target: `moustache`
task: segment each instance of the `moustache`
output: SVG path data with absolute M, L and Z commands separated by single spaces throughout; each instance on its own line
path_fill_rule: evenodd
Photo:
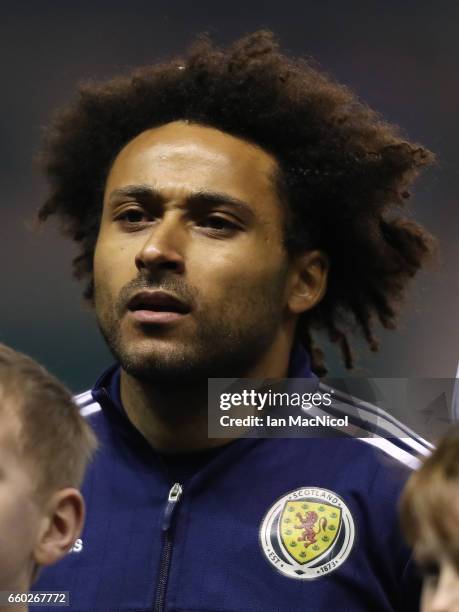
M 181 301 L 189 305 L 191 309 L 194 309 L 198 292 L 195 288 L 187 284 L 180 279 L 174 278 L 164 278 L 159 281 L 145 276 L 139 276 L 125 284 L 120 291 L 115 305 L 115 309 L 118 316 L 122 316 L 128 309 L 128 305 L 134 295 L 143 290 L 158 290 L 170 293 Z

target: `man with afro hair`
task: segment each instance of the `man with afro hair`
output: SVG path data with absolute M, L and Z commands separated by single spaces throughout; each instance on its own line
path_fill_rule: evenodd
M 340 349 L 347 369 L 354 366 L 349 334 L 360 329 L 373 351 L 378 349 L 373 323 L 393 328 L 406 285 L 432 253 L 434 242 L 429 233 L 402 212 L 414 177 L 434 158 L 424 147 L 408 142 L 349 91 L 306 62 L 281 55 L 272 33 L 260 31 L 240 39 L 223 52 L 202 37 L 184 57 L 148 66 L 104 83 L 83 85 L 77 100 L 59 113 L 49 130 L 42 158 L 51 193 L 38 214 L 42 220 L 55 216 L 80 249 L 74 261 L 74 276 L 85 281 L 85 296 L 94 307 L 101 331 L 117 362 L 77 401 L 99 435 L 102 447 L 83 486 L 89 513 L 80 550 L 42 576 L 39 589 L 70 590 L 74 610 L 265 611 L 293 610 L 416 611 L 419 588 L 398 528 L 395 507 L 406 469 L 416 467 L 415 454 L 427 454 L 427 445 L 391 419 L 391 440 L 384 436 L 385 419 L 380 417 L 381 438 L 365 437 L 365 417 L 356 426 L 361 435 L 302 439 L 208 438 L 207 399 L 208 378 L 316 379 L 327 371 L 316 334 L 323 330 Z

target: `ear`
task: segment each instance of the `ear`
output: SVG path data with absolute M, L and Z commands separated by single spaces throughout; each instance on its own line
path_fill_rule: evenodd
M 57 562 L 69 552 L 82 530 L 84 521 L 85 510 L 83 497 L 76 488 L 66 488 L 58 491 L 53 495 L 47 505 L 37 543 L 34 550 L 34 559 L 38 566 L 50 565 Z
M 327 256 L 320 251 L 309 251 L 295 257 L 291 265 L 291 279 L 288 300 L 288 306 L 291 313 L 298 315 L 312 308 L 319 303 L 326 291 L 329 264 Z

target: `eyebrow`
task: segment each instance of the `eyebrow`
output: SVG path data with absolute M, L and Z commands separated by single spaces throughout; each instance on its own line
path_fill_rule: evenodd
M 140 184 L 130 185 L 113 190 L 110 194 L 108 200 L 111 202 L 120 197 L 130 197 L 137 198 L 141 200 L 151 200 L 157 202 L 163 202 L 164 199 L 159 192 L 148 185 Z
M 190 194 L 186 198 L 187 204 L 196 205 L 209 206 L 214 204 L 229 205 L 238 210 L 243 214 L 252 218 L 255 216 L 252 207 L 245 201 L 225 193 L 213 191 L 206 191 L 202 190 Z M 120 197 L 131 197 L 148 202 L 164 204 L 165 198 L 157 190 L 148 185 L 139 184 L 137 185 L 130 185 L 116 189 L 109 194 L 109 201 L 112 202 Z

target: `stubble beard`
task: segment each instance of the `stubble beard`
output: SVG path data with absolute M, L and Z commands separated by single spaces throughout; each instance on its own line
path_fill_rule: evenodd
M 96 287 L 96 310 L 99 327 L 109 349 L 124 371 L 136 379 L 159 387 L 175 385 L 187 386 L 207 385 L 207 378 L 246 377 L 271 345 L 279 329 L 282 318 L 281 296 L 285 285 L 286 270 L 281 270 L 275 278 L 268 279 L 244 293 L 244 297 L 230 296 L 221 309 L 193 310 L 191 316 L 195 318 L 196 332 L 189 342 L 176 342 L 167 348 L 154 341 L 164 335 L 160 330 L 146 329 L 143 344 L 148 346 L 148 350 L 141 350 L 125 340 L 121 332 L 120 306 Z M 138 287 L 177 291 L 177 283 L 173 281 L 154 285 L 145 280 L 137 280 L 130 284 Z M 187 288 L 188 295 L 193 295 L 194 303 L 201 303 L 195 291 Z

